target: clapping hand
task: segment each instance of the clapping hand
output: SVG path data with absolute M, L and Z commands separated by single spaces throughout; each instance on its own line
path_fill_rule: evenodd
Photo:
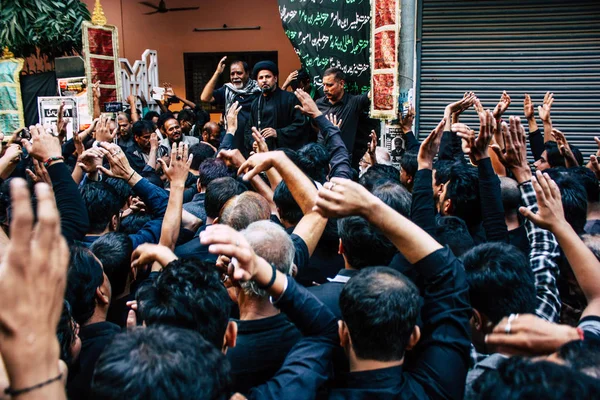
M 431 132 L 427 138 L 423 141 L 420 147 L 417 158 L 418 164 L 418 169 L 433 169 L 433 160 L 437 154 L 439 150 L 443 133 L 444 125 L 446 120 L 442 120 Z
M 531 173 L 527 160 L 527 147 L 525 133 L 519 117 L 510 117 L 509 122 L 508 130 L 502 128 L 505 146 L 505 152 L 504 154 L 498 144 L 493 144 L 491 147 L 496 154 L 499 160 L 505 167 L 513 172 L 517 181 L 522 183 L 530 179 Z
M 551 112 L 551 108 L 554 101 L 553 93 L 547 92 L 545 95 L 544 99 L 543 104 L 542 106 L 538 106 L 538 114 L 543 122 L 549 122 L 551 118 L 550 114 Z
M 499 101 L 493 111 L 493 118 L 497 120 L 501 118 L 501 117 L 508 108 L 511 103 L 511 99 L 509 95 L 504 90 Z
M 301 89 L 297 89 L 294 93 L 301 104 L 294 107 L 299 110 L 302 114 L 306 115 L 311 118 L 316 118 L 323 114 L 318 108 L 314 100 L 310 96 L 310 95 Z

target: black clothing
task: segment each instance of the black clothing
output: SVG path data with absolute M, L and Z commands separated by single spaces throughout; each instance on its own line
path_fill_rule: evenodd
M 527 236 L 527 232 L 524 224 L 519 226 L 519 227 L 508 232 L 509 239 L 509 243 L 515 246 L 521 250 L 526 257 L 529 257 L 530 251 L 531 249 L 529 240 Z
M 359 123 L 359 119 L 362 113 L 368 110 L 370 103 L 367 93 L 360 95 L 353 95 L 345 93 L 337 103 L 333 104 L 325 97 L 318 99 L 316 103 L 320 111 L 326 115 L 333 114 L 337 116 L 338 120 L 342 119 L 341 132 L 341 136 L 349 154 L 353 154 Z
M 109 345 L 115 335 L 122 330 L 119 326 L 109 322 L 100 322 L 80 327 L 79 335 L 81 339 L 82 346 L 78 362 L 79 368 L 75 375 L 69 377 L 69 381 L 67 385 L 67 390 L 68 398 L 73 399 L 86 399 L 90 398 L 89 393 L 93 374 L 96 362 L 106 346 Z
M 65 163 L 55 163 L 47 168 L 48 173 L 53 187 L 56 203 L 60 216 L 62 233 L 68 243 L 72 243 L 77 240 L 82 240 L 89 229 L 89 220 L 86 207 L 80 194 L 78 186 L 71 177 L 71 173 Z
M 299 149 L 308 142 L 308 128 L 306 119 L 295 106 L 300 104 L 295 95 L 276 87 L 273 91 L 258 97 L 252 104 L 250 118 L 245 130 L 249 141 L 246 146 L 250 149 L 253 140 L 251 134 L 251 128 L 255 127 L 260 131 L 266 128 L 274 128 L 277 133 L 277 137 L 272 137 L 265 139 L 270 150 L 281 148 L 289 148 L 295 150 Z
M 254 320 L 236 320 L 238 328 L 238 333 L 235 347 L 228 349 L 226 356 L 231 365 L 231 372 L 234 383 L 234 392 L 248 393 L 252 387 L 263 384 L 275 375 L 283 363 L 287 355 L 292 348 L 302 337 L 300 331 L 290 322 L 285 314 L 281 313 L 275 316 Z
M 329 399 L 376 399 L 409 398 L 413 399 L 440 398 L 463 399 L 464 385 L 469 364 L 470 334 L 469 320 L 471 312 L 468 296 L 468 286 L 463 266 L 447 247 L 429 255 L 414 265 L 425 281 L 424 294 L 424 302 L 421 312 L 423 323 L 422 337 L 416 348 L 411 351 L 410 358 L 412 362 L 406 365 L 376 370 L 349 373 L 330 394 Z
M 420 148 L 420 144 L 416 138 L 413 132 L 414 131 L 409 131 L 404 135 L 405 139 L 406 151 L 417 152 L 418 152 L 419 148 Z
M 342 139 L 340 129 L 332 124 L 324 115 L 322 115 L 314 119 L 318 125 L 324 140 L 324 144 L 328 151 L 330 159 L 330 169 L 329 178 L 336 177 L 351 179 L 353 175 L 350 162 L 348 151 Z
M 462 152 L 461 140 L 455 132 L 448 131 L 444 131 L 442 137 L 438 154 L 438 159 L 443 160 L 458 161 L 465 162 L 464 156 Z
M 478 165 L 479 187 L 482 217 L 482 223 L 487 242 L 498 242 L 509 243 L 508 231 L 505 220 L 504 210 L 502 202 L 500 180 L 493 169 L 490 157 L 479 161 Z
M 530 132 L 528 137 L 530 145 L 530 149 L 533 157 L 535 161 L 540 159 L 545 149 L 544 144 L 544 137 L 538 128 L 535 132 Z
M 341 269 L 335 277 L 328 282 L 318 286 L 313 286 L 307 289 L 324 304 L 328 307 L 331 312 L 335 315 L 337 319 L 342 319 L 341 311 L 339 305 L 339 298 L 344 286 L 348 280 L 359 272 L 359 270 Z
M 237 94 L 234 98 L 232 102 L 238 101 L 238 105 L 242 107 L 242 108 L 238 114 L 238 126 L 233 139 L 233 148 L 238 149 L 245 155 L 248 155 L 245 151 L 245 143 L 244 134 L 247 123 L 250 118 L 251 106 L 254 101 L 261 93 L 254 93 L 249 95 Z M 212 104 L 218 105 L 225 108 L 226 94 L 225 95 L 226 88 L 224 86 L 212 92 L 214 100 Z

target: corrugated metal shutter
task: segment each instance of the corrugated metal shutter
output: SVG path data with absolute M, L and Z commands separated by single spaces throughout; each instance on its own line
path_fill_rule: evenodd
M 444 106 L 461 98 L 464 92 L 471 90 L 477 93 L 486 108 L 493 109 L 504 89 L 512 97 L 512 103 L 505 116 L 516 115 L 523 117 L 523 93 L 530 93 L 536 107 L 541 104 L 546 91 L 554 92 L 555 99 L 552 112 L 553 125 L 567 135 L 569 142 L 578 146 L 582 151 L 586 160 L 598 149 L 592 137 L 600 134 L 600 1 L 529 0 L 515 1 L 440 1 L 422 0 L 420 7 L 417 54 L 420 62 L 417 98 L 418 104 L 417 129 L 423 139 L 443 117 Z M 470 110 L 460 119 L 475 129 L 479 126 L 474 111 Z M 540 118 L 537 124 L 543 129 Z

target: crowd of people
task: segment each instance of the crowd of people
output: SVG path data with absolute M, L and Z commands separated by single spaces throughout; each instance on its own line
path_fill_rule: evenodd
M 527 94 L 523 110 L 509 109 L 511 98 L 507 92 L 487 110 L 472 91 L 440 111 L 440 123 L 420 143 L 413 131 L 414 108 L 399 117 L 402 133 L 393 154 L 380 146 L 367 115 L 371 94 L 353 95 L 346 92 L 344 71 L 334 68 L 324 71 L 322 93 L 304 71 L 294 71 L 280 87 L 278 66 L 266 60 L 251 67 L 239 60 L 229 63 L 230 83 L 216 87 L 228 64 L 224 57 L 200 97 L 224 109 L 221 123 L 212 122 L 202 107 L 177 96 L 167 84 L 168 102 L 159 103 L 161 113 L 149 110 L 144 98 L 138 111 L 135 96 L 128 97 L 129 109 L 113 118 L 101 114 L 95 97 L 93 125 L 67 140 L 64 119 L 51 128 L 38 125 L 6 135 L 0 160 L 1 246 L 0 285 L 0 387 L 5 395 L 23 399 L 532 399 L 600 398 L 600 164 L 600 150 L 586 164 L 581 153 L 551 121 L 553 94 L 547 93 L 537 110 Z M 464 112 L 476 112 L 480 126 L 468 126 L 459 119 Z M 184 106 L 178 113 L 168 109 L 177 98 Z M 400 170 L 392 166 L 391 159 L 400 159 Z

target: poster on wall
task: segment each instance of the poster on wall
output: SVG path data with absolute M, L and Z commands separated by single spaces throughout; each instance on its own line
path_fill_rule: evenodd
M 0 131 L 6 135 L 10 135 L 14 131 L 24 125 L 24 113 L 20 82 L 20 73 L 23 67 L 24 59 L 6 58 L 8 59 L 0 59 Z
M 400 27 L 400 15 L 401 0 L 372 0 L 371 29 L 371 85 L 373 94 L 370 113 L 370 117 L 388 120 L 397 119 L 399 90 L 398 75 L 398 54 Z
M 58 113 L 61 103 L 64 103 L 63 112 L 63 118 L 68 118 L 67 129 L 67 139 L 72 138 L 73 132 L 77 132 L 79 127 L 77 101 L 75 97 L 66 97 L 55 96 L 51 97 L 38 97 L 38 111 L 40 124 L 47 125 L 55 127 L 58 119 Z
M 59 96 L 64 97 L 72 97 L 76 99 L 78 109 L 77 113 L 79 125 L 78 130 L 84 130 L 91 124 L 92 120 L 91 116 L 88 111 L 87 86 L 87 78 L 83 77 L 71 77 L 69 78 L 61 78 L 57 80 Z
M 279 0 L 279 11 L 284 30 L 300 59 L 303 66 L 312 78 L 315 85 L 320 88 L 322 84 L 322 73 L 329 67 L 340 67 L 346 75 L 347 90 L 351 93 L 358 94 L 368 92 L 371 78 L 369 54 L 370 6 L 368 1 L 344 0 L 324 0 L 317 2 L 311 1 Z M 280 77 L 282 82 L 286 77 Z

